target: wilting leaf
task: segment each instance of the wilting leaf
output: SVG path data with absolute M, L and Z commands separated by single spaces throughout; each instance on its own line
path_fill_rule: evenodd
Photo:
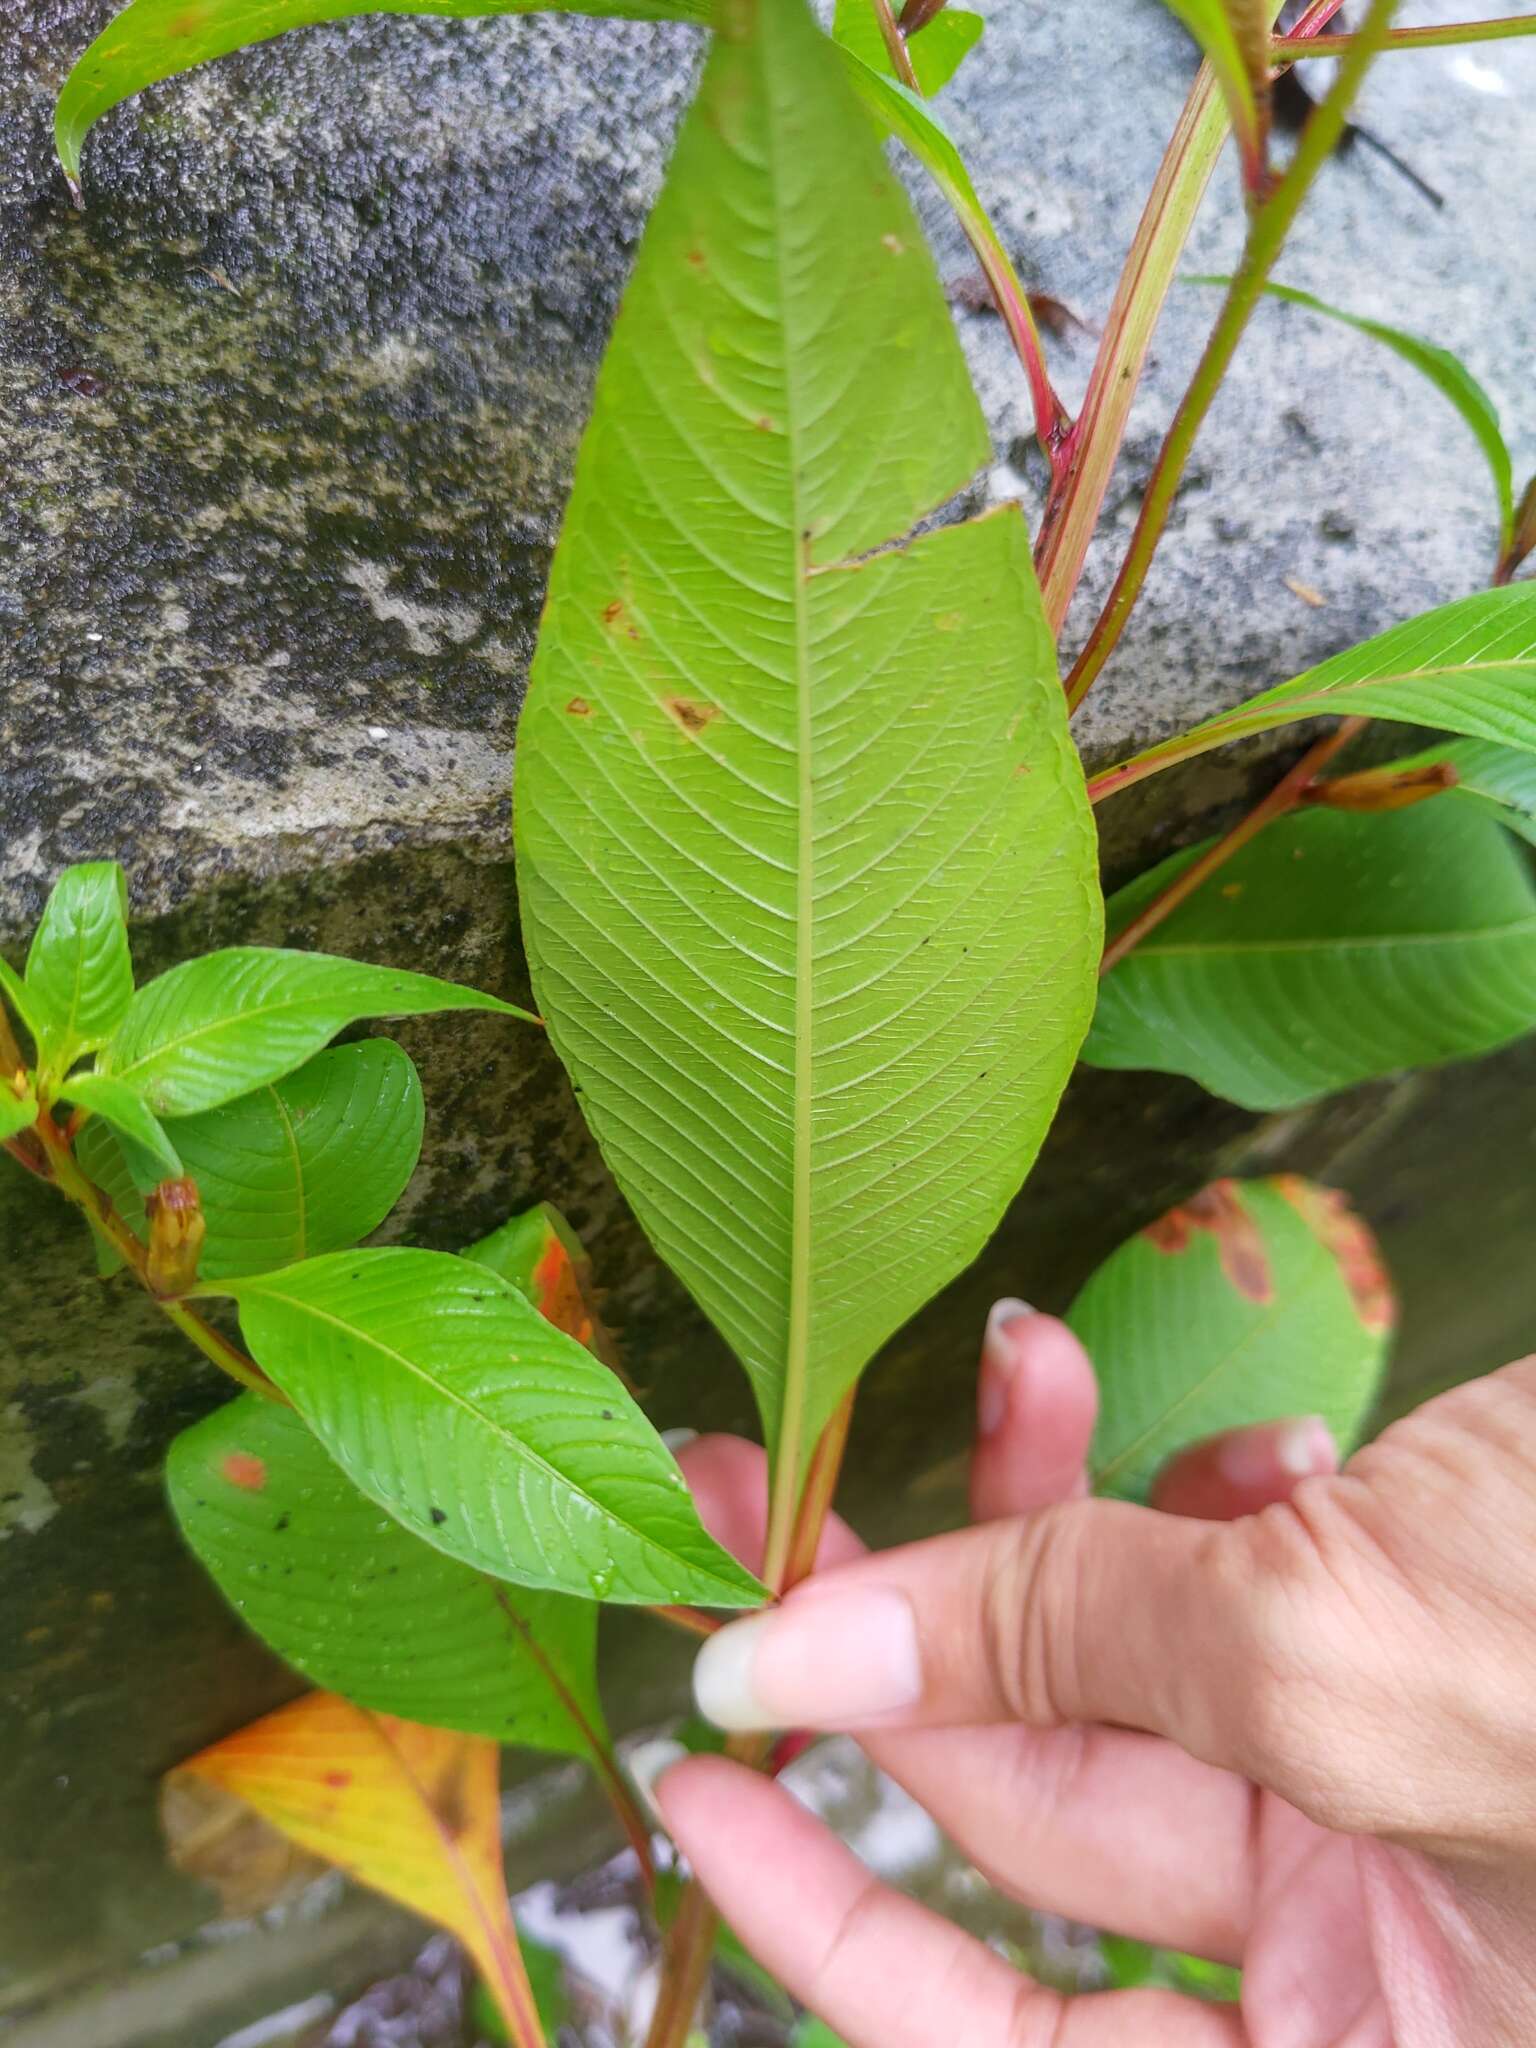
M 1325 1418 L 1343 1452 L 1353 1447 L 1375 1396 L 1395 1322 L 1394 1297 L 1371 1233 L 1341 1194 L 1289 1175 L 1245 1182 L 1220 1180 L 1119 1247 L 1090 1277 L 1066 1317 L 1093 1360 L 1100 1386 L 1100 1412 L 1089 1463 L 1096 1491 L 1144 1500 L 1159 1470 L 1178 1451 L 1222 1431 L 1257 1423 L 1316 1414 Z
M 1082 1055 L 1089 1064 L 1181 1073 L 1250 1110 L 1289 1107 L 1359 1081 L 1493 1050 L 1536 1026 L 1536 891 L 1517 848 L 1491 820 L 1439 798 L 1407 810 L 1369 816 L 1319 809 L 1282 819 L 1243 849 L 1105 977 L 1097 1016 Z M 1110 899 L 1110 930 L 1118 931 L 1204 849 L 1196 847 L 1164 861 Z
M 1095 795 L 1104 796 L 1157 770 L 1240 737 L 1320 715 L 1360 715 L 1435 727 L 1527 751 L 1536 751 L 1536 581 L 1481 592 L 1411 619 L 1236 707 L 1093 778 Z
M 923 94 L 934 95 L 946 85 L 981 38 L 986 24 L 980 15 L 949 6 L 919 33 L 907 39 L 907 51 Z M 837 0 L 832 28 L 835 40 L 871 68 L 892 78 L 896 77 L 871 0 Z
M 516 1216 L 462 1253 L 462 1257 L 497 1273 L 529 1301 L 547 1321 L 578 1340 L 607 1364 L 615 1363 L 615 1347 L 598 1314 L 591 1265 L 580 1239 L 558 1210 L 546 1202 Z
M 297 27 L 364 14 L 389 14 L 467 17 L 547 11 L 648 20 L 709 19 L 708 0 L 584 0 L 578 8 L 553 0 L 415 0 L 132 0 L 81 55 L 65 82 L 55 112 L 55 148 L 72 188 L 79 194 L 80 151 L 88 131 L 105 111 L 149 85 Z
M 1406 775 L 1440 765 L 1450 767 L 1457 777 L 1456 784 L 1433 801 L 1460 803 L 1483 811 L 1532 844 L 1536 844 L 1536 754 L 1475 740 L 1446 741 L 1384 765 L 1384 772 Z
M 30 1127 L 36 1120 L 39 1106 L 29 1079 L 22 1075 L 0 1075 L 0 1141 L 13 1136 Z
M 647 1230 L 745 1363 L 786 1476 L 876 1347 L 979 1249 L 1033 1159 L 1080 1038 L 1097 935 L 1092 841 L 1023 527 L 1016 508 L 905 540 L 912 523 L 964 485 L 990 448 L 931 262 L 834 51 L 797 0 L 731 8 L 650 223 L 604 366 L 562 534 L 521 734 L 515 812 L 522 914 L 539 997 L 605 1156 Z
M 307 952 L 250 947 L 225 949 L 183 963 L 140 988 L 98 1061 L 100 1069 L 131 1085 L 161 1117 L 184 1117 L 219 1106 L 294 1071 L 346 1026 L 367 1019 L 471 1010 L 528 1019 L 528 1013 L 497 998 L 428 976 Z
M 134 1144 L 137 1153 L 152 1170 L 151 1186 L 163 1178 L 180 1178 L 185 1168 L 168 1133 L 133 1087 L 106 1074 L 87 1072 L 74 1075 L 59 1085 L 58 1093 L 120 1132 Z
M 53 887 L 31 943 L 26 964 L 24 1017 L 37 1038 L 39 1063 L 53 1075 L 63 1074 L 79 1055 L 104 1043 L 121 1020 L 134 991 L 126 920 L 126 887 L 122 869 L 114 862 L 96 862 L 67 868 Z
M 536 1588 L 619 1602 L 746 1606 L 761 1598 L 761 1587 L 705 1533 L 674 1460 L 620 1382 L 577 1341 L 552 1327 L 514 1289 L 471 1261 L 423 1250 L 387 1249 L 334 1254 L 268 1275 L 222 1283 L 238 1303 L 247 1346 L 359 1488 L 434 1546 L 482 1571 Z
M 369 1712 L 333 1694 L 315 1692 L 265 1717 L 191 1758 L 166 1778 L 167 1791 L 189 1778 L 243 1802 L 300 1848 L 452 1932 L 476 1962 L 516 2040 L 529 2045 L 539 2041 L 538 2023 L 509 1908 L 501 1856 L 498 1754 L 495 1742 Z M 199 1875 L 196 1835 L 173 1847 L 181 1867 Z
M 1509 545 L 1514 516 L 1512 463 L 1496 407 L 1486 390 L 1453 352 L 1433 342 L 1384 323 L 1347 312 L 1298 289 L 1271 282 L 1264 287 L 1269 295 L 1335 320 L 1381 343 L 1423 374 L 1453 406 L 1477 440 L 1492 474 L 1498 506 L 1501 550 Z M 1234 280 L 1221 276 L 1194 276 L 1187 283 L 1228 287 Z
M 1245 180 L 1251 190 L 1260 187 L 1266 159 L 1270 104 L 1269 31 L 1277 9 L 1275 0 L 1164 0 L 1192 34 L 1211 63 L 1224 94 L 1243 159 Z
M 245 1621 L 284 1659 L 320 1686 L 342 1693 L 360 1706 L 536 1749 L 591 1759 L 607 1738 L 594 1678 L 596 1605 L 497 1582 L 424 1543 L 355 1488 L 295 1412 L 246 1394 L 182 1433 L 171 1446 L 166 1469 L 171 1503 L 186 1539 Z
M 413 1172 L 422 1143 L 423 1111 L 419 1079 L 408 1056 L 389 1040 L 372 1039 L 319 1053 L 291 1075 L 210 1111 L 176 1120 L 170 1130 L 187 1174 L 198 1183 L 208 1230 L 200 1268 L 206 1280 L 259 1273 L 358 1242 L 387 1216 Z M 142 1154 L 137 1177 L 107 1134 L 88 1125 L 78 1145 L 82 1164 L 138 1234 L 143 1235 L 142 1196 L 147 1190 Z

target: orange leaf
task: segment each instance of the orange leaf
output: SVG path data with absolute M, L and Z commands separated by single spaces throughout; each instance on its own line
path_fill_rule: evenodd
M 507 1900 L 500 1841 L 498 1747 L 491 1739 L 432 1728 L 361 1709 L 335 1694 L 313 1692 L 196 1755 L 167 1776 L 166 1797 L 189 1778 L 235 1796 L 295 1844 L 452 1932 L 475 1960 L 518 2048 L 542 2048 L 543 2038 Z M 196 1857 L 183 1842 L 179 1861 L 198 1870 Z M 227 1830 L 215 1831 L 227 1850 Z

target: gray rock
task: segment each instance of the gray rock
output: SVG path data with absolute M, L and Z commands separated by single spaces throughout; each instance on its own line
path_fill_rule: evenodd
M 0 49 L 0 746 L 0 939 L 18 941 L 61 864 L 115 854 L 130 870 L 146 968 L 231 939 L 324 946 L 518 991 L 523 980 L 505 835 L 511 737 L 547 563 L 596 360 L 697 59 L 696 33 L 571 20 L 361 21 L 307 31 L 150 92 L 110 117 L 87 145 L 88 213 L 74 215 L 47 146 L 52 94 L 108 10 L 85 0 L 35 0 Z M 88 1279 L 80 1232 L 40 1191 L 8 1174 L 0 1196 L 0 1608 L 8 1646 L 0 1702 L 0 2034 L 26 2042 L 207 2042 L 318 1957 L 340 1991 L 353 1949 L 265 1932 L 235 1968 L 209 1970 L 206 1896 L 164 1868 L 152 1814 L 157 1773 L 293 1690 L 178 1547 L 157 1486 L 167 1438 L 225 1394 L 140 1297 Z M 1362 1195 L 1406 1285 L 1405 1385 L 1496 1363 L 1536 1340 L 1501 1248 L 1536 1224 L 1530 1102 L 1536 1067 L 1529 1047 L 1451 1074 L 1385 1085 L 1262 1125 L 1180 1083 L 1088 1073 L 1073 1088 L 1044 1162 L 982 1263 L 892 1346 L 865 1394 L 849 1498 L 876 1536 L 927 1527 L 955 1511 L 975 1330 L 993 1293 L 1060 1305 L 1111 1243 L 1217 1170 L 1325 1171 Z M 1292 309 L 1265 308 L 1204 439 L 1136 624 L 1082 720 L 1085 750 L 1102 759 L 1484 579 L 1492 549 L 1491 499 L 1473 447 L 1440 402 L 1393 359 Z M 1536 79 L 1536 49 L 1512 45 L 1384 62 L 1364 115 L 1447 199 L 1439 213 L 1364 151 L 1330 166 L 1283 273 L 1328 297 L 1432 332 L 1465 355 L 1512 412 L 1527 393 L 1532 331 L 1525 212 L 1536 142 L 1520 106 Z M 1187 41 L 1153 0 L 1080 0 L 1070 9 L 994 5 L 985 49 L 952 96 L 951 122 L 1026 279 L 1096 322 L 1191 68 Z M 392 1233 L 451 1247 L 533 1198 L 555 1198 L 589 1237 L 633 1366 L 663 1423 L 745 1426 L 740 1377 L 651 1259 L 594 1155 L 560 1074 L 534 1039 L 481 1018 L 402 1030 L 425 1070 L 434 1140 Z M 1205 827 L 1260 777 L 1283 736 L 1152 785 L 1106 811 L 1108 857 L 1120 874 Z M 1213 302 L 1191 290 L 1169 309 L 1071 638 L 1092 614 Z M 1038 491 L 1017 374 L 994 318 L 959 315 L 1005 468 Z M 617 1629 L 614 1698 L 628 1722 L 667 1711 L 679 1672 L 642 1624 Z M 1190 266 L 1229 265 L 1239 218 L 1230 165 L 1221 168 Z M 1051 348 L 1069 398 L 1082 387 L 1091 344 L 1072 335 Z M 946 274 L 971 268 L 954 230 L 929 206 Z M 150 1997 L 133 1960 L 149 1950 L 165 1971 Z M 1287 575 L 1327 597 L 1312 610 Z

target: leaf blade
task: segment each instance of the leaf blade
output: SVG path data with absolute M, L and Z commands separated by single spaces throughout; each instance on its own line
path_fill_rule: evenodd
M 676 1465 L 626 1390 L 579 1343 L 545 1322 L 525 1299 L 486 1270 L 448 1254 L 389 1249 L 333 1254 L 272 1274 L 228 1282 L 250 1350 L 358 1487 L 425 1541 L 481 1571 L 541 1590 L 639 1604 L 753 1605 L 762 1590 L 703 1530 Z
M 943 89 L 984 35 L 985 23 L 981 16 L 960 8 L 947 7 L 916 34 L 906 38 L 907 52 L 923 95 L 932 96 Z M 871 69 L 894 80 L 896 75 L 869 0 L 836 0 L 832 33 L 835 41 Z
M 87 1072 L 70 1076 L 58 1086 L 59 1095 L 85 1109 L 128 1137 L 154 1165 L 157 1179 L 179 1179 L 184 1172 L 183 1163 L 168 1133 L 134 1088 L 106 1074 Z
M 26 1020 L 38 1039 L 39 1063 L 53 1075 L 63 1074 L 79 1055 L 104 1044 L 127 1010 L 134 989 L 126 921 L 126 884 L 122 869 L 114 861 L 78 864 L 65 870 L 52 888 L 29 949 L 25 971 Z

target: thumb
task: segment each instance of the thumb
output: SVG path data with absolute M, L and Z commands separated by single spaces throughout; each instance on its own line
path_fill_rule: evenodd
M 741 1730 L 786 1726 L 850 1729 L 979 1725 L 1018 1720 L 1036 1728 L 1081 1721 L 1113 1723 L 1163 1734 L 1200 1758 L 1256 1774 L 1254 1703 L 1274 1650 L 1266 1640 L 1277 1605 L 1256 1584 L 1251 1522 L 1221 1525 L 1179 1518 L 1120 1502 L 1083 1500 L 896 1550 L 814 1576 L 774 1609 L 727 1626 L 709 1640 L 695 1665 L 695 1693 L 702 1713 L 723 1727 Z

